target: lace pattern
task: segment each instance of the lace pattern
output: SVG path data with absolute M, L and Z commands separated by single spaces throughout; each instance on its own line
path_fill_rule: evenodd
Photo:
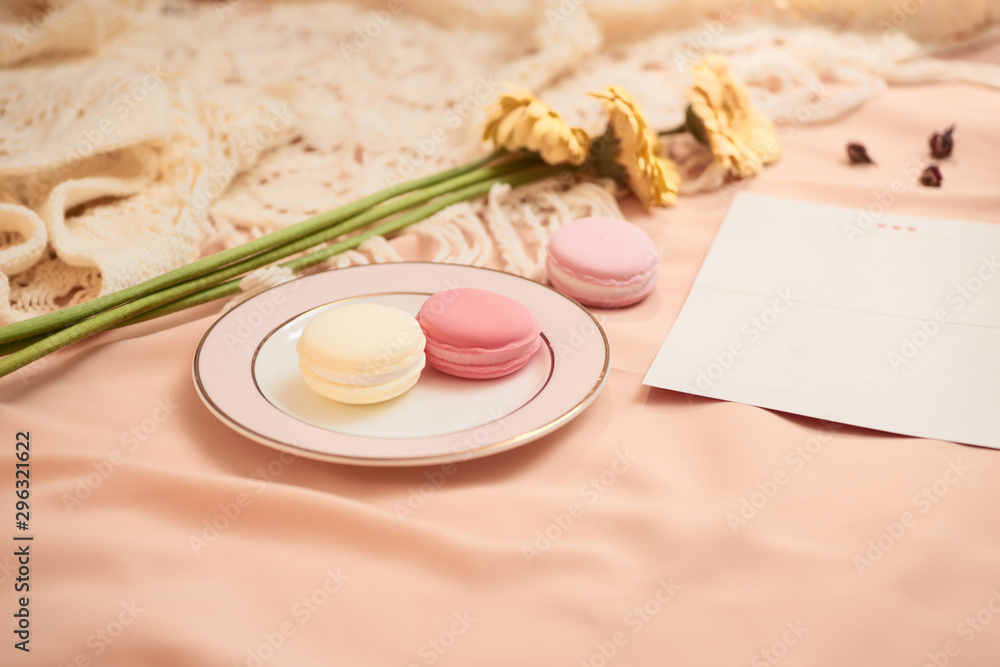
M 232 246 L 414 176 L 460 164 L 485 152 L 478 137 L 484 107 L 507 81 L 538 93 L 572 123 L 597 134 L 603 122 L 599 103 L 583 94 L 612 82 L 631 90 L 654 126 L 666 129 L 682 122 L 687 70 L 706 48 L 724 53 L 760 108 L 787 127 L 837 118 L 895 83 L 962 80 L 1000 88 L 1000 66 L 934 59 L 933 55 L 974 38 L 1000 15 L 1000 0 L 924 4 L 895 22 L 891 2 L 722 1 L 622 3 L 526 0 L 486 4 L 451 0 L 413 0 L 369 3 L 160 0 L 17 0 L 0 12 L 0 324 L 16 321 L 117 290 L 189 262 L 211 248 Z M 436 261 L 497 265 L 518 275 L 544 279 L 544 240 L 562 224 L 581 215 L 621 216 L 610 183 L 563 183 L 551 180 L 515 189 L 497 187 L 482 199 L 452 207 L 401 233 L 431 248 Z M 704 149 L 681 134 L 667 144 L 685 176 L 685 192 L 718 189 L 723 179 Z M 331 259 L 327 266 L 400 260 L 397 251 L 383 239 L 370 239 L 356 250 Z M 288 277 L 273 269 L 247 278 L 248 294 Z M 882 26 L 867 33 L 834 31 L 834 27 Z

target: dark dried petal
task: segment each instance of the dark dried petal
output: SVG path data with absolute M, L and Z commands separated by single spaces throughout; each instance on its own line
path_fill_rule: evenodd
M 944 133 L 935 133 L 931 138 L 929 142 L 931 154 L 935 159 L 942 159 L 950 156 L 954 146 L 953 137 L 952 135 L 956 125 L 952 124 Z
M 687 106 L 685 118 L 685 127 L 697 141 L 706 146 L 710 146 L 707 136 L 707 132 L 703 120 L 693 110 L 691 105 Z
M 874 164 L 873 160 L 868 156 L 867 151 L 864 145 L 857 143 L 847 143 L 847 154 L 849 159 L 852 164 Z
M 922 185 L 930 187 L 940 187 L 943 177 L 938 167 L 934 165 L 930 165 L 923 171 L 920 177 L 920 181 Z

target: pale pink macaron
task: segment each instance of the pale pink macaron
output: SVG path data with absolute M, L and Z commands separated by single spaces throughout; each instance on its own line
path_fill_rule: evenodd
M 516 371 L 526 364 L 541 345 L 540 325 L 529 309 L 518 301 L 490 291 L 472 288 L 456 288 L 437 293 L 426 300 L 417 314 L 417 319 L 426 339 L 425 353 L 428 364 L 445 373 L 463 378 L 484 379 L 500 377 Z
M 632 223 L 612 218 L 590 217 L 575 220 L 556 231 L 548 241 L 546 264 L 549 282 L 555 288 L 585 305 L 611 308 L 631 305 L 644 299 L 653 289 L 656 283 L 659 259 L 658 252 L 649 236 Z

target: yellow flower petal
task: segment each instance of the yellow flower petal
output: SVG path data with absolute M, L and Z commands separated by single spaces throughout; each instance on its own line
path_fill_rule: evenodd
M 530 141 L 536 120 L 530 116 L 527 109 L 521 109 L 512 113 L 510 117 L 518 119 L 508 139 L 508 148 L 514 150 L 513 146 L 527 148 Z
M 773 122 L 752 106 L 745 88 L 731 77 L 727 62 L 717 53 L 708 53 L 696 64 L 692 73 L 693 83 L 687 94 L 690 110 L 703 128 L 701 132 L 717 163 L 735 176 L 744 178 L 756 175 L 767 165 L 777 160 L 781 154 L 780 140 Z
M 504 93 L 490 109 L 483 130 L 483 139 L 492 141 L 495 147 L 514 151 L 524 149 L 538 152 L 543 160 L 550 164 L 563 164 L 567 162 L 574 165 L 582 164 L 586 160 L 590 137 L 582 129 L 570 127 L 558 113 L 526 91 L 518 91 L 511 93 Z
M 552 163 L 555 164 L 569 162 L 571 157 L 569 149 L 564 144 L 557 144 L 550 147 L 546 147 L 546 151 Z
M 610 85 L 605 91 L 589 93 L 603 103 L 609 114 L 609 124 L 621 144 L 615 161 L 624 168 L 630 188 L 639 200 L 647 209 L 657 206 L 671 206 L 676 204 L 681 182 L 680 175 L 676 165 L 670 160 L 657 154 L 661 145 L 658 135 L 648 124 L 637 103 L 625 89 Z
M 497 146 L 512 150 L 517 150 L 513 137 L 514 132 L 521 121 L 520 109 L 516 109 L 514 112 L 501 118 L 492 138 Z

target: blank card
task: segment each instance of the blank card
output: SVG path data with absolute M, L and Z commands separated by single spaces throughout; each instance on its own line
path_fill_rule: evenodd
M 647 385 L 896 433 L 1000 448 L 1000 225 L 870 212 L 745 193 L 737 194 L 677 319 L 643 381 Z

